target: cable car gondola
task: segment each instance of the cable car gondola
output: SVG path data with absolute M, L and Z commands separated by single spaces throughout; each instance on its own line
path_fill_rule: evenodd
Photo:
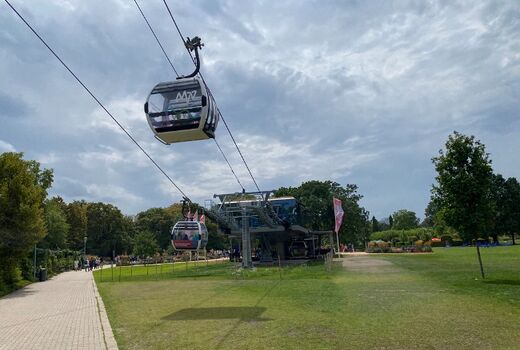
M 292 241 L 289 247 L 289 252 L 292 258 L 304 258 L 307 256 L 308 250 L 307 244 L 303 241 L 299 240 L 295 240 L 293 241 Z
M 171 241 L 174 249 L 179 250 L 200 250 L 205 248 L 207 244 L 208 240 L 208 231 L 204 223 L 196 221 L 178 221 L 173 227 L 171 233 Z
M 157 138 L 166 144 L 181 142 L 207 139 L 215 137 L 215 132 L 219 119 L 218 109 L 212 96 L 203 79 L 197 76 L 200 66 L 198 50 L 202 45 L 199 37 L 187 41 L 186 46 L 191 50 L 195 50 L 196 70 L 188 76 L 180 77 L 173 81 L 159 83 L 151 91 L 144 106 L 144 110 L 150 127 Z

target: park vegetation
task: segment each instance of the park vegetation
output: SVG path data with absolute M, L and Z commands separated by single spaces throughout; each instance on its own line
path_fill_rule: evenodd
M 475 245 L 482 277 L 485 277 L 479 246 L 492 240 L 494 244 L 499 244 L 499 236 L 510 236 L 513 246 L 515 242 L 515 234 L 520 231 L 520 185 L 515 177 L 506 179 L 501 175 L 493 172 L 491 159 L 483 144 L 473 136 L 468 136 L 455 132 L 449 136 L 444 149 L 440 150 L 438 156 L 431 158 L 437 172 L 436 181 L 431 190 L 431 200 L 425 211 L 426 216 L 422 224 L 423 230 L 419 229 L 419 220 L 412 211 L 400 210 L 390 216 L 387 222 L 380 223 L 373 216 L 372 228 L 377 230 L 371 236 L 371 240 L 380 240 L 394 244 L 411 244 L 415 239 L 418 246 L 422 246 L 426 240 L 427 245 L 433 245 L 432 238 L 440 238 L 439 245 Z M 381 243 L 375 247 L 383 251 L 383 244 Z M 379 230 L 384 226 L 388 231 Z
M 53 183 L 53 170 L 42 169 L 36 161 L 23 159 L 23 153 L 2 153 L 0 158 L 0 254 L 3 262 L 0 266 L 0 296 L 36 278 L 36 270 L 40 267 L 46 267 L 50 276 L 74 267 L 74 260 L 81 260 L 84 254 L 112 259 L 115 255 L 125 257 L 126 262 L 130 255 L 144 259 L 151 257 L 159 258 L 165 255 L 171 255 L 170 231 L 173 223 L 183 218 L 182 204 L 175 203 L 165 208 L 151 208 L 132 216 L 123 214 L 117 206 L 107 203 L 78 200 L 66 203 L 60 196 L 49 198 L 47 192 Z M 340 240 L 356 242 L 363 246 L 369 239 L 368 212 L 357 203 L 362 197 L 357 191 L 357 185 L 342 186 L 332 181 L 308 181 L 298 187 L 282 188 L 275 192 L 276 196 L 294 196 L 302 202 L 304 223 L 314 230 L 330 230 L 333 225 L 332 196 L 342 199 L 345 211 L 350 220 L 343 225 Z M 229 249 L 229 241 L 227 237 L 218 233 L 216 224 L 207 219 L 206 224 L 210 233 L 207 249 Z
M 515 234 L 520 232 L 520 185 L 515 178 L 506 178 L 493 172 L 491 160 L 482 143 L 473 137 L 454 132 L 448 139 L 443 150 L 432 160 L 437 172 L 436 182 L 431 189 L 431 200 L 425 211 L 425 218 L 421 223 L 415 212 L 404 209 L 398 210 L 385 219 L 378 220 L 359 204 L 362 197 L 355 184 L 342 185 L 332 181 L 307 181 L 296 187 L 282 187 L 275 191 L 274 197 L 293 196 L 300 201 L 304 226 L 317 231 L 331 230 L 334 226 L 332 197 L 342 200 L 346 220 L 339 231 L 340 242 L 359 248 L 381 248 L 368 243 L 372 241 L 384 241 L 394 247 L 411 246 L 460 245 L 493 240 L 496 244 L 501 236 L 508 235 L 515 243 Z M 183 217 L 181 203 L 175 203 L 165 208 L 150 208 L 133 216 L 125 215 L 114 204 L 77 200 L 67 203 L 60 197 L 47 198 L 53 179 L 53 170 L 41 168 L 39 162 L 24 159 L 22 153 L 7 152 L 0 155 L 0 255 L 2 259 L 0 266 L 0 294 L 4 294 L 34 277 L 33 259 L 50 269 L 51 274 L 64 270 L 85 251 L 89 254 L 104 257 L 127 255 L 145 257 L 160 254 L 171 254 L 169 235 L 172 224 Z M 228 249 L 230 244 L 226 236 L 218 234 L 217 225 L 208 220 L 209 238 L 208 249 Z M 440 242 L 432 242 L 433 237 L 440 238 Z

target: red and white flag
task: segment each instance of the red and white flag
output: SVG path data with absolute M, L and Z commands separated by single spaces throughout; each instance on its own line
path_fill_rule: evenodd
M 199 219 L 200 223 L 205 223 L 205 216 L 206 215 L 202 214 Z
M 338 233 L 340 228 L 342 224 L 344 213 L 342 206 L 342 201 L 336 198 L 333 198 L 333 202 L 335 219 L 335 233 Z

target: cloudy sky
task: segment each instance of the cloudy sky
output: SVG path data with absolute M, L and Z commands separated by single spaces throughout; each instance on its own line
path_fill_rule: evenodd
M 362 204 L 378 219 L 404 207 L 423 215 L 435 174 L 431 161 L 453 130 L 474 135 L 486 145 L 496 172 L 520 178 L 520 1 L 266 1 L 168 0 L 184 35 L 203 37 L 203 73 L 262 190 L 297 185 L 304 181 L 315 179 L 357 184 L 364 197 Z M 0 152 L 18 151 L 56 171 L 51 195 L 60 195 L 67 201 L 82 199 L 113 203 L 130 215 L 150 207 L 163 206 L 180 200 L 180 195 L 160 174 L 2 1 L 0 5 Z M 109 109 L 191 198 L 201 202 L 217 193 L 236 191 L 240 189 L 212 140 L 164 146 L 154 139 L 141 107 L 154 84 L 175 78 L 173 73 L 132 0 L 68 0 L 26 1 L 10 0 Z M 178 71 L 188 74 L 193 68 L 161 0 L 140 0 L 140 4 Z M 247 190 L 255 189 L 222 124 L 216 135 Z

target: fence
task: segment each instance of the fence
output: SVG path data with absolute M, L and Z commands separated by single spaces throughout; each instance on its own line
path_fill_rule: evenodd
M 214 279 L 244 280 L 253 279 L 280 280 L 286 280 L 302 278 L 312 278 L 323 273 L 323 261 L 315 261 L 284 263 L 280 260 L 268 265 L 263 265 L 250 268 L 242 268 L 241 262 L 237 260 L 231 261 L 226 258 L 222 259 L 192 261 L 176 261 L 172 263 L 159 263 L 136 265 L 106 265 L 102 268 L 95 271 L 94 275 L 98 283 L 111 282 L 158 281 L 175 279 L 204 277 Z M 332 253 L 325 262 L 326 271 L 330 271 L 332 263 Z
M 133 264 L 127 265 L 105 265 L 95 272 L 97 278 L 99 282 L 117 282 L 128 281 L 170 279 L 173 277 L 188 277 L 207 276 L 221 270 L 229 270 L 234 267 L 227 263 L 230 259 L 215 259 L 213 260 L 185 261 L 175 261 L 168 263 L 156 263 L 137 265 Z

